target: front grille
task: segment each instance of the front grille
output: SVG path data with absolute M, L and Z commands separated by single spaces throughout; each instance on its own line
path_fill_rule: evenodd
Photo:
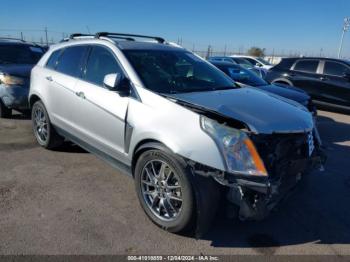
M 260 135 L 252 135 L 251 137 L 263 161 L 271 179 L 273 180 L 290 175 L 290 173 L 296 173 L 303 172 L 304 170 L 298 170 L 298 167 L 301 169 L 305 168 L 301 164 L 300 167 L 296 164 L 298 161 L 305 160 L 309 159 L 309 146 L 310 142 L 309 137 L 309 133 L 302 133 L 300 134 L 282 134 Z

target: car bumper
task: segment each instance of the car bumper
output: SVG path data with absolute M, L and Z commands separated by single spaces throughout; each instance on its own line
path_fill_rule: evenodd
M 310 156 L 301 152 L 297 154 L 291 154 L 299 150 L 301 146 L 296 144 L 297 148 L 288 147 L 291 141 L 287 136 L 287 139 L 281 136 L 271 136 L 270 139 L 277 140 L 281 140 L 281 142 L 276 142 L 278 146 L 271 148 L 273 154 L 279 154 L 284 156 L 272 162 L 276 162 L 271 166 L 268 165 L 268 160 L 271 156 L 269 152 L 261 151 L 265 164 L 268 168 L 269 176 L 249 176 L 236 173 L 229 173 L 218 170 L 196 163 L 189 163 L 195 174 L 214 178 L 217 182 L 223 186 L 229 204 L 238 207 L 238 215 L 241 220 L 260 220 L 266 218 L 273 208 L 291 193 L 299 181 L 306 175 L 315 169 L 322 170 L 326 157 L 322 149 L 318 137 L 315 141 L 315 148 Z M 304 144 L 303 134 L 296 135 L 295 142 Z M 267 143 L 273 145 L 268 139 Z M 274 148 L 280 148 L 277 152 Z M 285 150 L 287 152 L 278 152 Z
M 3 102 L 5 106 L 12 109 L 25 110 L 29 109 L 28 96 L 29 91 L 29 87 L 25 86 L 15 86 L 7 87 L 9 86 L 0 85 L 0 97 Z
M 291 194 L 299 181 L 312 170 L 317 168 L 321 169 L 325 161 L 325 158 L 322 153 L 320 155 L 316 155 L 311 158 L 307 159 L 294 160 L 289 163 L 288 172 L 278 179 L 274 180 L 267 178 L 262 181 L 255 181 L 251 179 L 236 179 L 236 181 L 232 184 L 227 192 L 227 200 L 231 203 L 239 207 L 238 215 L 241 220 L 261 220 L 268 216 L 269 214 L 280 202 Z

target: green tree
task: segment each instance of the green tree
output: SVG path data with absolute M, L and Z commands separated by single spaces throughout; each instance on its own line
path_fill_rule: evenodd
M 261 57 L 265 56 L 265 48 L 253 47 L 251 47 L 248 51 L 248 55 L 252 56 Z

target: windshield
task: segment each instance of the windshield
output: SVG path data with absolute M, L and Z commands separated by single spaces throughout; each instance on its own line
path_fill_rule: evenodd
M 128 59 L 143 82 L 146 88 L 159 93 L 163 93 L 167 94 L 172 93 L 195 92 L 200 91 L 210 91 L 222 89 L 231 89 L 236 87 L 235 83 L 228 77 L 220 71 L 206 62 L 191 53 L 186 51 L 152 50 L 123 50 Z
M 266 65 L 272 65 L 272 64 L 265 60 L 259 57 L 257 58 L 255 58 L 263 64 Z
M 255 87 L 260 86 L 265 86 L 269 84 L 266 81 L 259 77 L 254 73 L 253 72 L 241 67 L 230 67 L 229 65 L 225 71 L 228 72 L 229 76 L 235 81 L 241 83 L 251 86 Z
M 0 45 L 0 64 L 36 64 L 43 54 L 43 50 L 39 47 L 23 45 Z
M 234 61 L 238 64 L 242 66 L 249 67 L 251 68 L 255 66 L 250 62 L 247 60 L 243 58 L 234 58 Z

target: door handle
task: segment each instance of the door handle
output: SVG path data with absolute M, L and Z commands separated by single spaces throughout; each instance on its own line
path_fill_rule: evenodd
M 82 91 L 74 93 L 79 97 L 83 99 L 85 99 L 85 96 L 84 92 L 80 92 Z
M 51 82 L 53 81 L 53 78 L 50 76 L 46 76 L 46 79 Z
M 320 77 L 321 82 L 322 81 L 325 81 L 330 80 L 326 77 Z

